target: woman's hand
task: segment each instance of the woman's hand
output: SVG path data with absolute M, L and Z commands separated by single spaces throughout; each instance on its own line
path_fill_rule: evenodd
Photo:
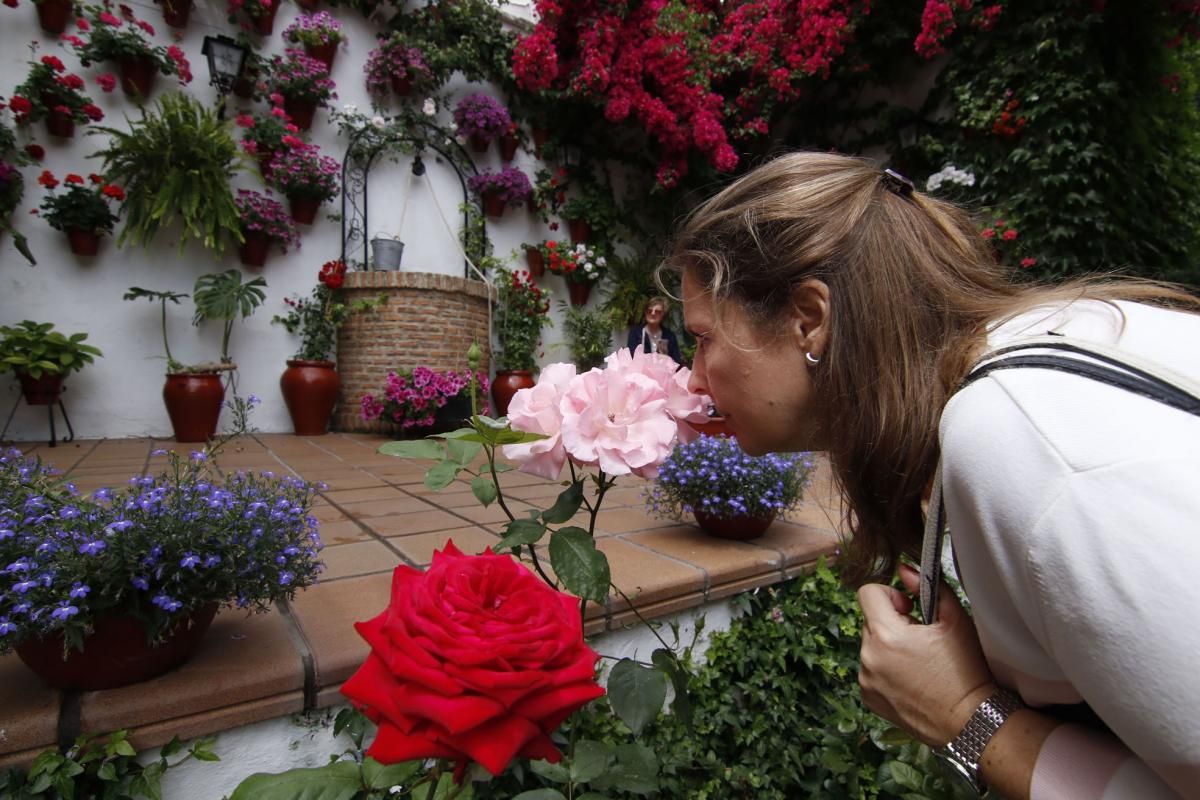
M 957 736 L 977 706 L 997 688 L 983 655 L 975 627 L 948 586 L 943 581 L 939 588 L 939 619 L 934 625 L 921 625 L 909 615 L 914 605 L 911 597 L 889 586 L 871 583 L 860 588 L 857 595 L 865 618 L 860 656 L 861 666 L 859 677 L 863 700 L 869 709 L 934 747 L 943 746 Z M 917 593 L 919 581 L 918 571 L 902 564 L 898 572 L 908 592 Z

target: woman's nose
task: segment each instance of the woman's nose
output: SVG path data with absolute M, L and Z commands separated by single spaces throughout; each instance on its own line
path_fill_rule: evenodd
M 688 390 L 693 393 L 698 394 L 709 394 L 707 387 L 707 382 L 702 359 L 698 354 L 694 359 L 691 373 L 688 382 Z

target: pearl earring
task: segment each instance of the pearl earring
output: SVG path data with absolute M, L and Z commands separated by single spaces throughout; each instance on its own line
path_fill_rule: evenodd
M 820 363 L 820 359 L 816 357 L 810 352 L 805 352 L 805 358 L 810 367 L 818 365 Z

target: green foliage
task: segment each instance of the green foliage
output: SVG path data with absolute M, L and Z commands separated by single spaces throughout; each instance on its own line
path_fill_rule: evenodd
M 498 267 L 494 273 L 497 292 L 497 312 L 496 329 L 500 352 L 497 356 L 497 368 L 504 370 L 532 370 L 535 365 L 535 355 L 540 344 L 541 328 L 552 324 L 548 315 L 549 307 L 549 292 L 541 289 L 527 273 L 514 273 Z
M 301 340 L 300 349 L 293 358 L 315 362 L 330 360 L 335 348 L 337 331 L 353 314 L 373 312 L 388 301 L 387 293 L 380 293 L 377 297 L 345 303 L 338 300 L 336 292 L 323 283 L 318 283 L 314 288 L 310 299 L 300 299 L 284 300 L 290 306 L 287 315 L 274 315 L 271 322 L 281 324 L 290 333 L 299 335 Z
M 76 798 L 148 798 L 162 800 L 161 779 L 167 771 L 193 758 L 202 761 L 218 761 L 219 757 L 211 749 L 214 740 L 210 738 L 197 740 L 178 761 L 169 761 L 184 749 L 177 737 L 161 748 L 158 758 L 145 765 L 140 764 L 124 730 L 119 730 L 106 736 L 81 736 L 63 753 L 50 749 L 38 755 L 27 772 L 18 768 L 10 768 L 0 773 L 0 796 L 9 800 L 72 800 Z
M 102 354 L 98 348 L 82 343 L 88 337 L 88 333 L 76 333 L 69 336 L 55 330 L 53 323 L 37 323 L 27 319 L 15 326 L 0 326 L 0 374 L 9 370 L 27 374 L 36 379 L 45 374 L 66 374 L 81 369 Z
M 180 305 L 180 300 L 190 296 L 186 294 L 169 291 L 162 291 L 150 290 L 139 287 L 132 287 L 124 294 L 122 299 L 128 301 L 140 299 L 146 299 L 151 302 L 158 301 L 160 305 L 160 313 L 163 341 L 168 373 L 174 373 L 182 371 L 183 365 L 173 359 L 169 346 L 166 322 L 166 305 L 168 301 L 176 305 Z
M 612 327 L 610 314 L 600 309 L 590 311 L 574 305 L 566 305 L 563 323 L 563 332 L 573 361 L 580 372 L 603 365 L 605 357 L 612 351 Z
M 94 154 L 104 160 L 104 172 L 108 178 L 123 185 L 127 195 L 123 208 L 126 223 L 117 242 L 120 246 L 127 240 L 144 247 L 162 231 L 178 222 L 183 228 L 180 253 L 189 238 L 198 240 L 218 258 L 223 256 L 227 234 L 238 242 L 242 241 L 239 216 L 230 182 L 240 156 L 228 124 L 218 119 L 217 113 L 182 91 L 164 95 L 152 111 L 142 110 L 141 119 L 129 120 L 129 130 L 99 128 L 110 137 L 106 147 Z
M 1145 275 L 1195 282 L 1200 208 L 1194 189 L 1200 177 L 1200 113 L 1195 102 L 1197 46 L 1187 40 L 1174 50 L 1162 46 L 1179 29 L 1164 7 L 1126 0 L 1106 3 L 1101 13 L 1070 0 L 1040 0 L 1007 7 L 990 32 L 968 28 L 927 103 L 925 131 L 914 148 L 897 153 L 897 160 L 911 162 L 914 180 L 949 163 L 973 173 L 977 181 L 965 197 L 991 214 L 984 222 L 1002 219 L 1019 232 L 1006 259 L 1044 277 L 1059 277 L 1100 269 L 1122 268 Z M 948 119 L 937 116 L 943 108 L 951 109 Z
M 394 15 L 391 23 L 394 28 L 405 33 L 410 43 L 420 49 L 428 65 L 440 84 L 453 72 L 461 71 L 466 79 L 473 82 L 494 82 L 509 90 L 514 84 L 511 67 L 515 36 L 505 23 L 505 17 L 490 0 L 458 0 L 453 3 L 432 4 Z
M 193 325 L 208 320 L 223 320 L 223 331 L 221 357 L 223 363 L 229 363 L 229 342 L 235 317 L 248 318 L 266 297 L 263 289 L 267 284 L 261 276 L 243 283 L 241 273 L 234 268 L 224 272 L 202 275 L 196 281 L 193 292 L 193 301 L 195 305 Z

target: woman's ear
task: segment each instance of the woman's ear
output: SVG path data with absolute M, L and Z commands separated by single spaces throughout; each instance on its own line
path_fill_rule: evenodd
M 791 329 L 798 345 L 804 351 L 819 359 L 824 353 L 826 349 L 830 324 L 830 288 L 825 282 L 815 278 L 810 278 L 802 281 L 793 288 L 791 294 Z

